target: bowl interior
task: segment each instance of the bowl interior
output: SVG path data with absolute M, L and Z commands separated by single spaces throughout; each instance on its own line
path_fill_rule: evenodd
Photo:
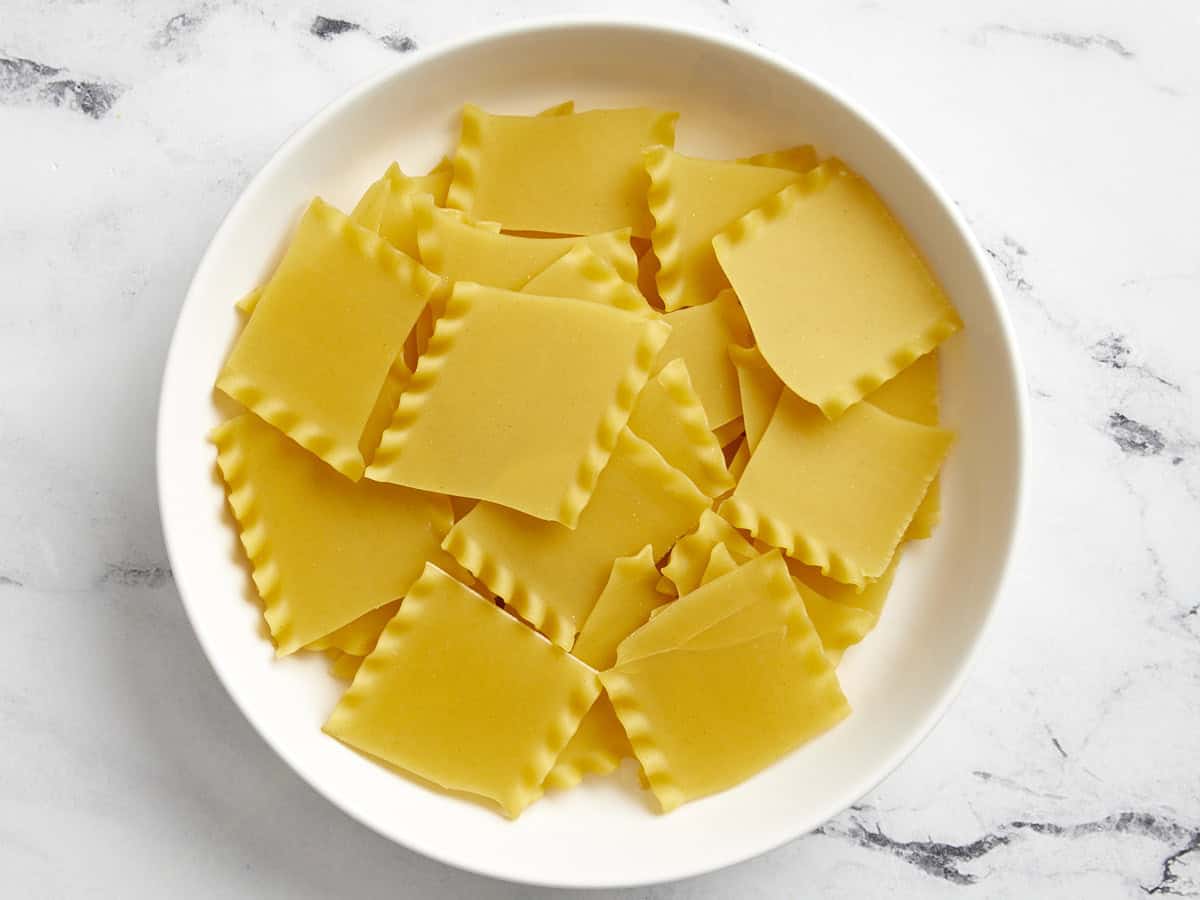
M 176 580 L 199 639 L 228 690 L 258 731 L 301 776 L 352 816 L 407 846 L 455 865 L 513 880 L 577 886 L 619 885 L 684 877 L 754 855 L 818 825 L 868 791 L 926 735 L 955 691 L 995 599 L 1016 524 L 1023 452 L 1022 407 L 1017 366 L 997 292 L 960 218 L 903 151 L 828 89 L 757 51 L 716 38 L 642 25 L 575 24 L 515 30 L 418 56 L 406 66 L 363 86 L 329 108 L 288 142 L 236 203 L 199 267 L 180 316 L 164 379 L 159 429 L 159 480 L 163 521 Z M 446 796 L 376 766 L 320 733 L 340 690 L 319 658 L 274 661 L 225 506 L 206 432 L 222 418 L 211 394 L 214 378 L 240 323 L 232 303 L 268 274 L 296 217 L 314 193 L 347 210 L 393 158 L 407 171 L 421 172 L 456 144 L 458 110 L 465 100 L 496 112 L 530 112 L 570 97 L 581 107 L 656 105 L 681 111 L 676 147 L 690 154 L 732 157 L 807 141 L 840 156 L 870 179 L 914 235 L 954 299 L 967 327 L 943 348 L 944 418 L 960 435 L 944 474 L 944 520 L 933 538 L 909 549 L 879 628 L 846 656 L 840 674 L 855 712 L 846 723 L 733 790 L 659 817 L 639 789 L 630 763 L 616 776 L 546 797 L 513 823 L 474 803 Z

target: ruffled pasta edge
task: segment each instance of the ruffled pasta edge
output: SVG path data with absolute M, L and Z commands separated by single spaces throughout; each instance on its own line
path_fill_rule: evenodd
M 828 419 L 835 419 L 851 406 L 962 328 L 962 322 L 947 299 L 943 316 L 927 326 L 916 336 L 894 351 L 882 362 L 848 380 L 843 387 L 819 398 L 804 396 L 805 400 L 817 406 Z M 857 177 L 838 159 L 832 158 L 801 175 L 797 181 L 772 196 L 761 206 L 745 214 L 712 239 L 714 249 L 719 261 L 723 254 L 751 238 L 762 228 L 780 217 L 802 197 L 821 190 L 835 177 Z

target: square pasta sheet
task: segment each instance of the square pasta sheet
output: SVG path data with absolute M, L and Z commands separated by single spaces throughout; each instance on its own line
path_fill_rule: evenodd
M 627 430 L 621 434 L 616 447 L 574 529 L 536 519 L 494 503 L 481 503 L 451 529 L 443 545 L 460 563 L 532 625 L 563 646 L 570 648 L 605 586 L 614 559 L 636 553 L 649 543 L 656 559 L 663 555 L 679 536 L 691 530 L 712 501 L 684 475 L 669 465 L 653 447 Z
M 762 356 L 789 389 L 834 418 L 961 327 L 961 321 L 916 247 L 869 184 L 836 160 L 828 160 L 714 237 L 715 254 L 743 305 Z
M 468 283 L 458 283 L 387 429 L 367 474 L 370 478 L 458 496 L 487 500 L 538 517 L 575 527 L 670 329 L 660 321 L 596 303 L 515 293 Z
M 861 586 L 883 574 L 953 440 L 951 432 L 897 418 L 868 403 L 857 403 L 832 423 L 814 407 L 786 390 L 733 495 L 722 503 L 720 511 L 731 523 L 840 581 Z
M 618 666 L 600 675 L 652 789 L 665 812 L 691 799 L 726 789 L 767 766 L 802 743 L 827 730 L 848 714 L 849 706 L 780 555 L 776 552 L 729 572 L 670 605 L 622 644 Z
M 540 795 L 542 782 L 601 689 L 593 671 L 430 563 L 410 591 L 325 725 L 326 732 L 351 746 L 441 786 L 491 798 L 513 817 Z M 459 653 L 446 653 L 446 646 L 457 646 Z
M 382 389 L 409 333 L 437 284 L 436 277 L 369 231 L 358 226 L 318 198 L 309 205 L 279 267 L 262 292 L 217 381 L 217 388 L 289 435 L 294 440 L 350 479 L 360 478 L 366 465 L 360 443 Z
M 628 227 L 638 236 L 649 236 L 652 223 L 646 204 L 642 150 L 655 144 L 673 145 L 677 114 L 653 109 L 596 110 L 560 116 L 495 116 L 469 104 L 464 107 L 460 142 L 454 161 L 454 177 L 446 202 L 475 219 L 497 221 L 509 230 L 582 235 Z
M 648 203 L 655 222 L 651 241 L 660 266 L 656 275 L 657 290 L 668 310 L 705 303 L 730 286 L 712 250 L 712 238 L 735 220 L 762 204 L 771 196 L 798 180 L 799 174 L 791 168 L 798 164 L 802 173 L 817 164 L 811 146 L 752 158 L 754 162 L 708 160 L 685 156 L 661 145 L 644 151 L 645 164 L 650 180 Z M 793 164 L 774 169 L 775 162 Z
M 448 499 L 392 485 L 349 481 L 258 417 L 245 413 L 222 424 L 211 436 L 218 449 L 218 464 L 269 627 L 280 657 L 321 639 L 402 595 L 420 574 L 426 560 L 439 553 L 439 544 L 452 523 Z
M 939 424 L 938 350 L 922 356 L 866 396 L 865 401 L 893 415 L 922 425 L 935 426 Z M 785 388 L 755 347 L 742 347 L 731 345 L 728 352 L 737 370 L 748 449 L 743 464 L 749 462 L 749 453 L 755 449 Z M 940 518 L 940 498 L 939 479 L 935 478 L 926 492 L 905 533 L 905 539 L 921 539 L 930 537 Z

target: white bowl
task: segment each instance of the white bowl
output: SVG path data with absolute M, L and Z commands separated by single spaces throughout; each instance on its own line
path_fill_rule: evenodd
M 933 727 L 958 689 L 992 611 L 1016 532 L 1026 455 L 1023 381 L 1000 293 L 977 246 L 953 204 L 902 146 L 855 105 L 815 78 L 754 47 L 713 35 L 656 24 L 577 22 L 527 25 L 423 52 L 338 99 L 287 141 L 234 205 L 198 267 L 178 321 L 164 374 L 158 429 L 158 482 L 164 531 L 176 582 L 201 645 L 231 696 L 261 735 L 298 774 L 347 813 L 389 838 L 446 863 L 509 880 L 563 886 L 618 886 L 682 878 L 746 859 L 809 831 L 860 798 L 896 767 Z M 630 764 L 614 778 L 588 781 L 571 792 L 548 795 L 513 823 L 482 806 L 444 795 L 374 765 L 319 731 L 340 690 L 320 658 L 274 660 L 236 543 L 206 434 L 221 417 L 213 398 L 213 381 L 240 323 L 232 303 L 267 275 L 302 207 L 317 193 L 346 210 L 394 158 L 408 171 L 422 171 L 456 143 L 459 108 L 467 100 L 497 112 L 529 113 L 570 97 L 582 108 L 651 105 L 680 110 L 677 147 L 686 153 L 727 158 L 803 142 L 840 157 L 869 178 L 914 235 L 957 305 L 967 328 L 943 347 L 944 418 L 960 435 L 944 474 L 944 519 L 934 537 L 908 550 L 878 630 L 847 654 L 840 673 L 855 712 L 845 723 L 736 788 L 659 816 L 639 789 Z

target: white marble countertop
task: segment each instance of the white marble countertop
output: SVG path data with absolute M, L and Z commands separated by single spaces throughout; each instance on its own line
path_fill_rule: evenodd
M 604 13 L 660 16 L 746 37 L 814 70 L 868 106 L 915 150 L 961 205 L 1002 278 L 1027 365 L 1035 452 L 1027 527 L 998 619 L 962 695 L 930 739 L 880 788 L 820 830 L 763 857 L 707 877 L 640 892 L 653 897 L 949 895 L 974 885 L 973 897 L 1200 895 L 1200 366 L 1195 335 L 1200 326 L 1200 11 L 1186 0 L 1123 7 L 1084 0 L 776 3 L 771 0 L 609 0 Z M 184 617 L 163 551 L 153 485 L 154 407 L 169 334 L 193 268 L 225 210 L 282 139 L 330 99 L 407 52 L 499 24 L 594 4 L 520 0 L 508 4 L 250 0 L 4 2 L 0 18 L 0 862 L 6 897 L 518 897 L 532 892 L 453 871 L 394 846 L 345 817 L 298 780 L 249 728 L 212 675 Z

